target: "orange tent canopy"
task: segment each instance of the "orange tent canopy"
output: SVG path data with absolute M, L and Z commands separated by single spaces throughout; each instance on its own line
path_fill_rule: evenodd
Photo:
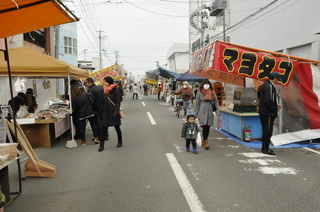
M 77 21 L 79 20 L 76 16 L 69 11 L 69 9 L 58 0 L 0 0 L 0 38 L 4 38 L 18 34 L 29 32 L 35 30 L 66 23 Z

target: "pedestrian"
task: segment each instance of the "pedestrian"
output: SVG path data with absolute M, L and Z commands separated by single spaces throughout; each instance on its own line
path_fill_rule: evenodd
M 148 87 L 146 83 L 145 82 L 143 86 L 144 92 L 144 96 L 147 96 L 148 94 Z
M 137 100 L 138 98 L 138 88 L 136 84 L 135 83 L 132 89 L 133 97 L 133 101 L 135 97 L 135 95 Z
M 92 99 L 93 100 L 92 107 L 94 114 L 94 126 L 91 125 L 91 129 L 92 128 L 96 127 L 98 135 L 94 135 L 94 137 L 92 140 L 94 143 L 99 144 L 100 140 L 99 141 L 99 137 L 101 133 L 101 126 L 99 118 L 99 113 L 100 115 L 103 105 L 103 98 L 104 92 L 103 87 L 95 84 L 93 79 L 91 78 L 87 78 L 86 81 L 87 91 L 89 95 Z
M 198 154 L 196 143 L 197 133 L 201 131 L 200 130 L 198 126 L 195 122 L 195 114 L 191 111 L 189 111 L 187 115 L 186 123 L 185 121 L 183 124 L 183 125 L 181 133 L 181 137 L 186 139 L 186 151 L 189 152 L 190 152 L 190 143 L 192 143 L 193 151 L 193 153 Z
M 32 88 L 28 88 L 26 91 L 26 101 L 27 99 L 26 104 L 28 109 L 27 109 L 29 113 L 34 113 L 35 111 L 38 107 L 37 100 L 36 102 L 36 97 L 34 96 L 34 92 Z
M 9 106 L 10 105 L 12 110 L 14 114 L 18 112 L 17 111 L 21 108 L 19 107 L 22 106 L 26 104 L 27 100 L 26 95 L 24 93 L 20 92 L 15 97 L 8 101 Z
M 183 100 L 184 116 L 186 116 L 187 111 L 191 110 L 192 106 L 192 100 L 193 94 L 192 90 L 187 81 L 183 82 L 183 87 L 178 90 L 177 93 L 179 96 L 180 94 Z
M 122 86 L 122 81 L 120 80 L 115 81 L 116 85 L 117 83 L 117 88 L 118 88 L 120 92 L 121 100 L 120 99 L 121 103 L 123 100 L 124 92 Z
M 112 77 L 109 76 L 104 78 L 104 102 L 103 109 L 100 115 L 101 124 L 102 129 L 100 137 L 100 145 L 98 151 L 100 152 L 104 150 L 104 142 L 108 131 L 108 127 L 113 126 L 114 126 L 115 129 L 117 133 L 118 141 L 117 147 L 119 148 L 123 145 L 121 128 L 120 130 L 121 121 L 119 113 L 121 102 L 120 103 L 121 96 L 120 92 Z
M 130 83 L 129 90 L 131 94 L 132 91 L 132 85 Z
M 157 90 L 158 96 L 158 100 L 160 100 L 161 88 L 161 84 L 158 84 Z
M 86 123 L 87 119 L 89 121 L 93 131 L 94 137 L 98 137 L 98 131 L 95 125 L 94 120 L 95 122 L 94 116 L 94 112 L 92 108 L 92 100 L 87 92 L 81 90 L 81 88 L 75 84 L 71 86 L 71 93 L 72 105 L 73 111 L 75 111 L 77 115 L 77 119 L 79 126 L 79 134 L 81 141 L 81 145 L 84 146 L 87 144 L 86 141 Z
M 195 112 L 195 116 L 198 118 L 200 126 L 202 127 L 202 138 L 203 136 L 202 145 L 203 147 L 208 150 L 210 148 L 210 144 L 208 142 L 208 138 L 210 130 L 210 128 L 213 124 L 214 120 L 214 116 L 213 112 L 216 112 L 216 114 L 219 114 L 219 105 L 218 100 L 210 82 L 208 79 L 204 79 L 201 84 L 199 88 L 199 92 L 197 94 Z
M 282 108 L 282 106 L 277 103 L 277 98 L 276 85 L 280 80 L 281 82 L 281 75 L 277 72 L 272 72 L 269 76 L 267 81 L 264 82 L 258 92 L 259 100 L 259 115 L 262 127 L 262 145 L 261 152 L 265 154 L 271 155 L 275 155 L 275 154 L 269 147 L 271 141 L 271 137 L 273 132 L 273 127 L 274 121 L 278 114 L 278 109 Z

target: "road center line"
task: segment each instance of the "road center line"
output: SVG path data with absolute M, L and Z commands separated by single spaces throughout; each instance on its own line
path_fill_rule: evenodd
M 157 125 L 155 121 L 150 112 L 147 112 L 147 114 L 152 125 Z
M 169 162 L 178 182 L 180 186 L 188 204 L 192 212 L 205 212 L 204 208 L 196 193 L 193 188 L 182 169 L 173 153 L 166 153 L 166 156 Z
M 312 152 L 320 155 L 320 152 L 307 147 L 304 147 L 306 148 L 302 148 L 304 149 Z
M 147 106 L 146 105 L 143 101 L 142 104 L 143 106 Z

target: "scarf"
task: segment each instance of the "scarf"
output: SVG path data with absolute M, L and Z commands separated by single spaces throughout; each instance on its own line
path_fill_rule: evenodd
M 202 89 L 201 92 L 204 96 L 204 100 L 209 101 L 211 101 L 215 96 L 211 89 L 206 89 L 208 90 Z
M 116 84 L 112 84 L 108 87 L 104 87 L 104 92 L 105 94 L 109 94 L 112 89 L 116 86 Z

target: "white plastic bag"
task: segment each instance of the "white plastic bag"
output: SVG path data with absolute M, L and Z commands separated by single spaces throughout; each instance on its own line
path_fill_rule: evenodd
M 201 146 L 202 144 L 202 139 L 201 132 L 198 132 L 197 135 L 196 142 L 198 146 Z
M 17 118 L 21 118 L 25 117 L 29 114 L 26 108 L 26 106 L 20 106 L 19 110 L 17 111 L 16 116 Z
M 171 97 L 172 96 L 167 96 L 166 99 L 166 103 L 170 103 Z

